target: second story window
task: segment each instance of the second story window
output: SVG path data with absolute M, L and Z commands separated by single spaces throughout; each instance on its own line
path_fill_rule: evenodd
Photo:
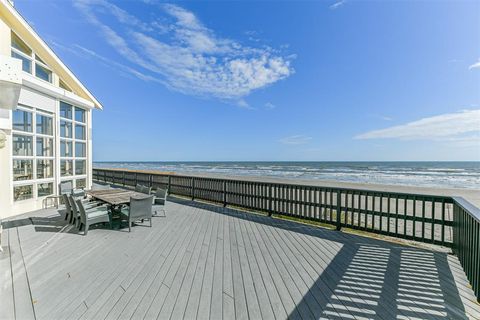
M 22 70 L 26 72 L 34 75 L 38 78 L 48 82 L 52 83 L 52 72 L 39 56 L 35 54 L 27 44 L 22 40 L 13 32 L 11 32 L 11 57 L 22 60 Z

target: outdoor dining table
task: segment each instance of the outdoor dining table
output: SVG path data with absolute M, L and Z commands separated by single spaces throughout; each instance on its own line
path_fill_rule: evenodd
M 130 204 L 130 199 L 133 198 L 141 199 L 151 196 L 146 194 L 134 191 L 127 190 L 121 189 L 105 189 L 103 190 L 86 190 L 86 194 L 97 200 L 99 200 L 107 204 L 110 208 L 109 213 L 111 216 L 111 221 L 120 220 L 119 225 L 113 228 L 120 228 L 121 224 L 120 213 L 122 206 Z
M 106 189 L 104 190 L 87 190 L 86 194 L 91 196 L 93 198 L 101 201 L 113 207 L 120 207 L 123 205 L 129 205 L 131 197 L 141 199 L 151 196 L 146 194 L 134 191 L 127 190 L 121 189 Z

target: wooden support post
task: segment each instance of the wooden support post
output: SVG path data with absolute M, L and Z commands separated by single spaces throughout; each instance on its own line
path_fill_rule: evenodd
M 341 230 L 341 192 L 339 191 L 337 191 L 337 196 L 336 203 L 337 201 L 336 210 L 336 230 L 339 231 Z
M 273 212 L 273 208 L 272 204 L 273 200 L 272 198 L 273 194 L 273 185 L 269 184 L 271 185 L 268 185 L 268 216 L 272 216 Z
M 192 177 L 191 195 L 191 200 L 193 201 L 195 197 L 195 177 Z
M 226 207 L 227 205 L 227 193 L 226 180 L 223 180 L 223 207 Z

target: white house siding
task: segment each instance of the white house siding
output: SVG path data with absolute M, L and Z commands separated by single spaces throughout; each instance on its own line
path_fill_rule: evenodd
M 24 77 L 18 105 L 28 108 L 34 108 L 40 111 L 51 113 L 53 120 L 54 158 L 54 165 L 53 184 L 54 194 L 58 194 L 58 186 L 61 180 L 71 180 L 76 181 L 75 172 L 73 177 L 61 177 L 60 172 L 60 108 L 60 101 L 64 101 L 74 106 L 78 106 L 85 110 L 86 158 L 86 174 L 82 177 L 86 178 L 86 188 L 92 185 L 92 163 L 91 110 L 93 103 L 70 92 L 59 88 L 59 78 L 54 72 L 52 76 L 52 83 L 45 82 L 26 72 L 22 72 Z M 37 197 L 36 179 L 19 182 L 13 182 L 13 162 L 12 139 L 13 135 L 12 124 L 12 111 L 0 109 L 0 129 L 6 134 L 7 138 L 4 148 L 0 148 L 0 219 L 43 208 L 45 197 Z M 0 19 L 0 55 L 11 57 L 11 31 L 7 24 Z M 32 199 L 14 201 L 13 185 L 30 184 L 34 186 Z M 73 140 L 71 148 L 75 149 L 75 144 Z M 36 174 L 34 165 L 33 171 L 35 179 Z M 73 117 L 76 115 L 73 108 Z M 37 143 L 34 138 L 33 144 Z M 75 131 L 75 126 L 71 129 Z

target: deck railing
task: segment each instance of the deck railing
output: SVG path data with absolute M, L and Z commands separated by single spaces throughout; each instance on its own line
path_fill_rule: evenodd
M 170 194 L 185 196 L 195 200 L 204 200 L 227 206 L 232 206 L 266 213 L 270 215 L 275 214 L 315 221 L 335 226 L 337 230 L 345 227 L 383 235 L 452 247 L 453 252 L 458 255 L 477 297 L 480 297 L 480 238 L 480 215 L 478 209 L 461 198 L 445 196 L 340 188 L 295 184 L 263 182 L 243 180 L 181 175 L 177 174 L 147 173 L 131 170 L 103 169 L 93 169 L 93 180 L 125 186 L 133 186 L 140 184 L 168 189 Z

